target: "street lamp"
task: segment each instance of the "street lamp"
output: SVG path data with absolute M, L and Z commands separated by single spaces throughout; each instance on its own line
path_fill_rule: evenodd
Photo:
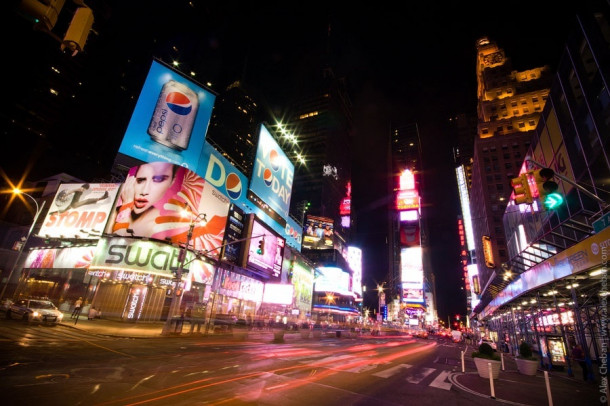
M 20 248 L 16 259 L 10 271 L 6 282 L 0 294 L 0 298 L 3 298 L 7 287 L 14 272 L 21 258 L 23 252 L 28 242 L 40 214 L 44 208 L 46 201 L 43 201 L 41 206 L 39 208 L 38 202 L 30 195 L 22 191 L 17 188 L 13 188 L 13 193 L 19 195 L 24 195 L 30 198 L 34 203 L 36 207 L 36 213 L 25 240 L 22 244 Z
M 195 225 L 200 222 L 204 223 L 207 222 L 206 213 L 201 213 L 191 220 L 188 231 L 186 243 L 182 248 L 178 258 L 179 262 L 178 267 L 174 281 L 175 285 L 174 286 L 171 303 L 167 318 L 161 333 L 163 335 L 169 335 L 171 332 L 171 324 L 174 316 L 180 308 L 182 296 L 182 290 L 179 288 L 182 281 L 182 275 L 186 258 L 187 251 L 192 237 Z M 185 209 L 187 213 L 189 212 Z

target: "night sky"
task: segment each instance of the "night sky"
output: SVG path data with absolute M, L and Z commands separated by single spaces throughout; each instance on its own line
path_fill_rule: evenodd
M 95 137 L 103 137 L 109 150 L 119 145 L 132 106 L 113 104 L 120 86 L 141 87 L 153 56 L 179 54 L 182 71 L 197 70 L 200 83 L 210 81 L 218 91 L 236 79 L 242 79 L 262 106 L 270 112 L 280 112 L 302 82 L 303 73 L 329 62 L 337 77 L 345 77 L 353 102 L 355 135 L 360 149 L 355 152 L 354 199 L 359 205 L 358 239 L 365 245 L 365 281 L 370 289 L 386 278 L 388 258 L 385 248 L 385 208 L 389 198 L 383 184 L 389 175 L 379 170 L 385 160 L 385 145 L 391 123 L 418 123 L 422 137 L 425 189 L 422 196 L 429 227 L 427 255 L 437 279 L 439 317 L 446 320 L 447 314 L 466 313 L 460 288 L 456 222 L 458 207 L 450 145 L 441 125 L 454 113 L 476 114 L 475 40 L 486 35 L 505 50 L 517 71 L 543 65 L 557 66 L 563 46 L 574 23 L 576 10 L 588 8 L 603 1 L 578 1 L 559 6 L 556 1 L 512 1 L 509 9 L 497 9 L 488 1 L 460 2 L 388 3 L 380 10 L 377 3 L 345 6 L 343 2 L 263 2 L 194 2 L 195 8 L 189 8 L 184 1 L 160 2 L 154 1 L 114 2 L 94 0 L 88 3 L 97 12 L 94 28 L 86 47 L 84 64 L 92 80 L 88 93 L 91 101 L 74 117 L 65 119 L 66 137 L 96 122 Z M 6 43 L 5 76 L 25 90 L 36 71 L 27 65 L 41 62 L 45 56 L 39 53 L 41 32 L 20 36 L 13 25 L 25 26 L 18 15 L 12 14 L 2 29 Z M 48 176 L 60 171 L 77 175 L 83 167 L 71 167 L 73 161 L 66 160 L 45 166 L 44 161 L 53 157 L 43 156 L 32 171 L 32 176 Z M 25 172 L 27 155 L 4 155 L 0 165 L 11 177 Z M 17 140 L 11 140 L 14 151 L 30 151 Z M 11 98 L 5 97 L 2 103 L 10 103 Z M 355 185 L 367 185 L 358 191 Z M 175 52 L 169 45 L 179 45 Z M 120 77 L 127 70 L 129 77 Z

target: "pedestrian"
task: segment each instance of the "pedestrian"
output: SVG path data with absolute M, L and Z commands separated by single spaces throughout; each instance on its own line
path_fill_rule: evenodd
M 72 312 L 71 318 L 78 318 L 79 314 L 80 315 L 82 304 L 82 297 L 79 297 L 77 301 L 75 302 L 74 307 L 73 314 Z
M 583 378 L 583 380 L 587 381 L 588 377 L 588 369 L 585 357 L 585 354 L 583 349 L 580 344 L 577 344 L 573 347 L 572 352 L 572 357 L 574 361 L 578 362 L 582 370 Z

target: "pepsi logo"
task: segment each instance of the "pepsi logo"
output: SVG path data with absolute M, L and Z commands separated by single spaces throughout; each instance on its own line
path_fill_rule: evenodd
M 264 170 L 263 177 L 266 186 L 270 187 L 272 183 L 273 179 L 273 176 L 271 170 L 267 168 L 267 169 Z
M 237 199 L 241 196 L 242 190 L 242 184 L 240 179 L 238 175 L 234 173 L 230 173 L 226 179 L 225 186 L 228 196 L 232 199 Z
M 165 100 L 169 109 L 176 114 L 181 115 L 187 115 L 191 113 L 192 109 L 192 104 L 190 100 L 187 96 L 182 93 L 178 92 L 171 92 L 167 95 Z
M 277 151 L 274 149 L 270 151 L 269 158 L 271 164 L 272 170 L 276 171 L 280 168 L 281 160 L 280 156 Z

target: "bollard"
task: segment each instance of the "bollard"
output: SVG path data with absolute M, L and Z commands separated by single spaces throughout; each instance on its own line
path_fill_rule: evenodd
M 492 364 L 490 363 L 488 363 L 488 369 L 490 382 L 491 398 L 494 399 L 495 399 L 495 394 L 493 378 Z
M 548 375 L 548 371 L 544 371 L 544 374 L 546 386 L 548 400 L 548 404 L 549 406 L 553 406 L 552 396 L 550 387 L 550 383 Z
M 505 366 L 504 362 L 503 353 L 501 353 L 501 365 L 502 371 L 505 371 Z
M 461 357 L 462 373 L 466 372 L 465 371 L 464 354 L 464 351 L 461 351 Z

